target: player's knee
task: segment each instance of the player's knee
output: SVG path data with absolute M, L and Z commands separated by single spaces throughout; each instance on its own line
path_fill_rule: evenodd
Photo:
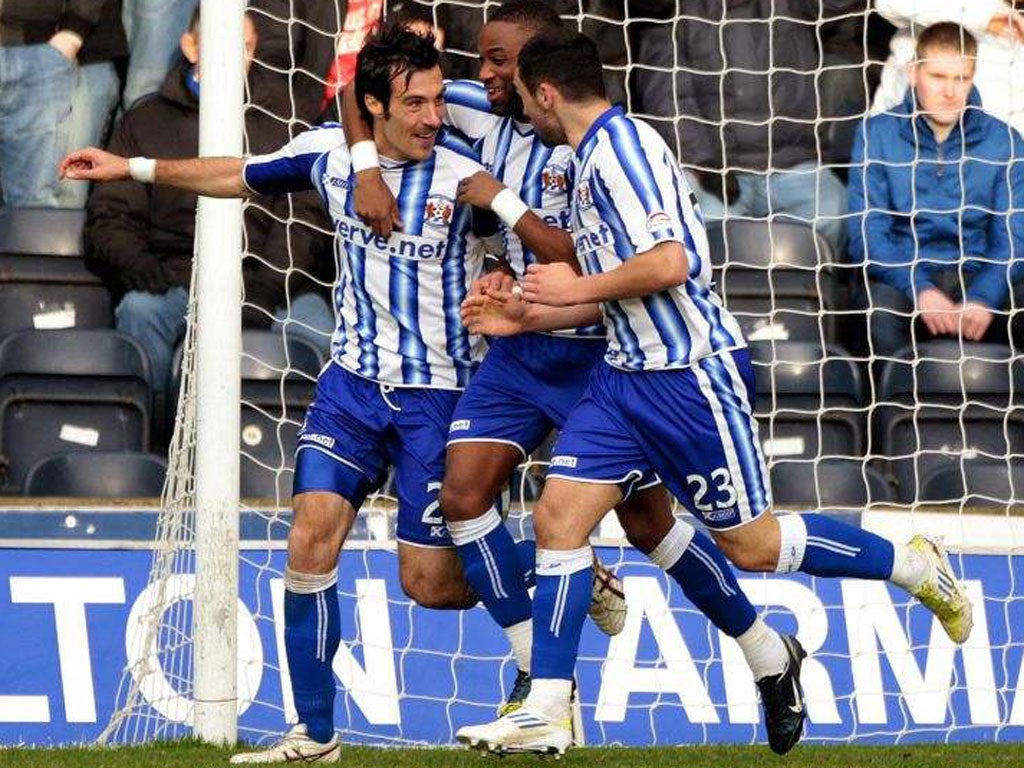
M 451 609 L 464 609 L 474 606 L 477 600 L 464 582 L 458 583 L 452 579 L 437 579 L 419 569 L 401 569 L 400 580 L 403 591 L 407 597 L 421 607 L 438 610 Z
M 748 572 L 771 572 L 775 570 L 775 566 L 778 559 L 778 552 L 774 551 L 756 540 L 747 538 L 740 541 L 721 539 L 717 541 L 718 545 L 730 562 L 741 570 Z
M 472 520 L 482 515 L 493 505 L 495 495 L 486 493 L 491 489 L 480 488 L 479 484 L 463 483 L 455 479 L 450 480 L 446 478 L 439 494 L 439 500 L 444 517 L 449 521 L 461 521 Z

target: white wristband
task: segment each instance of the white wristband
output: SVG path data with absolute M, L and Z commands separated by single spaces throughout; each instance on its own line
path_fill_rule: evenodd
M 133 180 L 144 183 L 151 183 L 155 182 L 156 161 L 155 159 L 143 157 L 133 157 L 128 160 L 129 175 Z
M 379 162 L 378 153 L 375 144 L 372 140 L 362 140 L 354 144 L 349 148 L 352 171 L 357 173 L 370 168 L 379 168 Z
M 494 197 L 491 203 L 491 209 L 509 229 L 513 229 L 529 208 L 511 189 L 505 188 Z

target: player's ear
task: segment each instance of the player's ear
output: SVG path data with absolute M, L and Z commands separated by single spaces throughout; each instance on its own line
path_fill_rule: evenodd
M 535 97 L 539 105 L 545 109 L 551 109 L 554 104 L 555 97 L 557 93 L 556 89 L 550 83 L 542 82 L 538 84 Z
M 374 96 L 370 94 L 366 94 L 364 97 L 364 103 L 371 114 L 376 118 L 383 119 L 386 115 L 386 111 L 384 105 Z

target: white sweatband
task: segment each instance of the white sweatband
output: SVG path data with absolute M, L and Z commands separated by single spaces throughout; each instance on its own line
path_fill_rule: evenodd
M 133 157 L 128 160 L 129 173 L 131 178 L 136 181 L 143 183 L 151 183 L 155 182 L 156 161 L 155 159 L 144 157 Z
M 366 169 L 379 167 L 379 159 L 377 150 L 375 144 L 372 140 L 362 140 L 352 145 L 349 149 L 351 166 L 353 173 L 358 173 Z
M 791 573 L 799 570 L 802 565 L 807 544 L 807 536 L 806 525 L 801 515 L 792 513 L 777 516 L 780 530 L 780 550 L 778 562 L 776 568 L 776 573 Z
M 520 219 L 530 208 L 509 188 L 504 188 L 493 199 L 491 203 L 491 209 L 509 229 L 513 229 Z

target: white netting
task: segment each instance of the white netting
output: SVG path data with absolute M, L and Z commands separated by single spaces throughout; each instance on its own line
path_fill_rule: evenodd
M 598 40 L 607 63 L 611 96 L 659 127 L 706 190 L 701 204 L 738 192 L 762 201 L 709 226 L 719 290 L 753 342 L 762 436 L 779 506 L 859 511 L 868 505 L 912 509 L 929 500 L 955 507 L 982 506 L 1005 520 L 1009 546 L 1020 552 L 1021 534 L 1011 519 L 1024 492 L 1017 471 L 1024 444 L 1024 419 L 1015 407 L 1019 361 L 1006 347 L 947 342 L 920 348 L 912 361 L 878 353 L 867 338 L 858 295 L 867 270 L 848 264 L 844 248 L 845 208 L 826 198 L 844 187 L 853 133 L 878 78 L 878 22 L 856 3 L 828 18 L 816 3 L 781 3 L 775 16 L 760 21 L 695 13 L 688 3 L 567 0 L 556 4 L 565 17 Z M 1001 614 L 956 665 L 942 637 L 929 635 L 903 598 L 843 582 L 743 580 L 743 585 L 777 627 L 800 628 L 809 650 L 822 652 L 806 677 L 813 737 L 826 740 L 986 737 L 1024 723 L 1024 703 L 1010 711 L 1020 660 L 1020 565 L 1005 557 L 998 586 L 987 594 L 989 612 Z M 320 364 L 314 346 L 325 341 L 298 300 L 307 291 L 329 294 L 332 270 L 297 252 L 331 231 L 314 207 L 293 201 L 251 201 L 246 211 L 288 236 L 248 242 L 245 265 L 269 267 L 289 286 L 278 305 L 245 304 L 287 340 L 288 345 L 247 337 L 241 445 L 243 486 L 262 499 L 242 508 L 242 596 L 249 609 L 241 626 L 239 673 L 243 739 L 264 739 L 281 731 L 293 713 L 282 668 L 282 573 L 295 434 Z M 394 499 L 385 491 L 369 499 L 341 560 L 343 646 L 335 666 L 340 682 L 337 726 L 348 740 L 396 744 L 452 742 L 456 727 L 492 713 L 514 671 L 503 644 L 481 612 L 430 614 L 405 600 L 394 577 Z M 588 737 L 595 742 L 753 741 L 758 739 L 756 697 L 734 648 L 688 606 L 657 599 L 674 589 L 663 575 L 621 545 L 604 550 L 603 557 L 632 576 L 630 597 L 644 606 L 612 651 L 586 640 L 580 661 Z M 168 480 L 150 586 L 153 610 L 139 618 L 139 660 L 128 668 L 106 740 L 131 742 L 189 734 L 191 542 L 194 403 L 190 323 Z M 341 27 L 332 1 L 315 18 L 285 15 L 300 3 L 257 4 L 256 16 L 292 44 L 290 54 L 265 61 L 259 50 L 250 79 L 250 111 L 277 127 L 280 142 L 315 118 L 328 63 L 315 72 L 297 40 L 320 45 Z M 810 161 L 831 176 L 811 183 L 810 214 L 771 204 L 770 185 L 783 183 L 791 158 L 785 141 L 770 143 L 766 168 L 741 155 L 691 163 L 687 146 L 707 127 L 724 143 L 744 128 L 785 131 L 810 141 Z M 778 119 L 709 117 L 686 101 L 689 88 L 721 73 L 719 92 L 790 76 L 810 77 L 813 104 L 769 104 Z M 447 33 L 448 64 L 456 75 L 471 75 L 477 32 L 491 2 L 441 1 L 423 4 Z M 784 60 L 794 39 L 813 41 L 810 63 L 800 71 L 785 63 L 754 71 L 722 50 L 734 29 L 767 24 L 777 32 L 749 39 L 768 46 L 767 61 Z M 511 523 L 517 537 L 530 536 L 529 504 L 539 494 L 544 456 L 536 456 L 516 473 Z M 719 69 L 694 67 L 680 45 L 709 46 Z M 969 541 L 969 526 L 959 515 L 937 525 L 954 541 Z M 878 646 L 896 669 L 895 684 L 882 688 Z M 286 88 L 276 106 L 258 89 L 271 81 Z M 991 645 L 996 673 L 986 678 L 983 658 Z M 358 16 L 379 4 L 349 2 Z

